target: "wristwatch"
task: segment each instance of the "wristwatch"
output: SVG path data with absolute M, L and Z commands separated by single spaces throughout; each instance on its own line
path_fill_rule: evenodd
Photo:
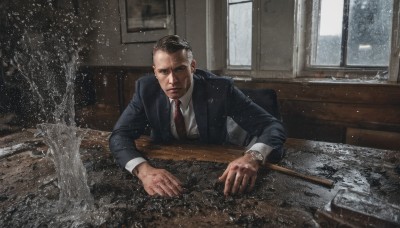
M 252 160 L 256 161 L 260 164 L 262 164 L 264 160 L 264 156 L 258 151 L 254 150 L 250 150 L 246 152 L 246 154 L 250 154 L 252 159 Z

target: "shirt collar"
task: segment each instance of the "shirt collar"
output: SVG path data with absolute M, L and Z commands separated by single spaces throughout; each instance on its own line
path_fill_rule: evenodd
M 186 109 L 188 106 L 192 97 L 194 83 L 193 74 L 190 78 L 191 82 L 190 86 L 187 92 L 180 98 L 178 99 L 181 101 L 181 105 L 183 109 Z M 169 98 L 170 102 L 171 104 L 173 100 L 173 99 Z

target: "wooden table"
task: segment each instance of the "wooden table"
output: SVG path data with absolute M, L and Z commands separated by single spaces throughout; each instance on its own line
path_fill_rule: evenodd
M 202 212 L 211 216 L 192 214 L 186 218 L 178 214 L 166 216 L 158 214 L 152 215 L 155 220 L 148 220 L 148 209 L 144 212 L 134 206 L 111 201 L 107 207 L 122 210 L 132 210 L 147 225 L 166 225 L 171 226 L 180 224 L 209 226 L 209 224 L 219 226 L 241 225 L 244 214 L 248 225 L 256 225 L 267 223 L 288 226 L 302 226 L 306 221 L 311 224 L 322 223 L 327 225 L 346 221 L 329 218 L 332 214 L 326 213 L 326 207 L 335 197 L 339 191 L 348 190 L 362 193 L 375 198 L 387 205 L 400 206 L 400 151 L 381 150 L 334 143 L 319 142 L 296 139 L 288 139 L 285 147 L 287 151 L 286 156 L 279 165 L 304 174 L 333 180 L 335 183 L 333 188 L 324 187 L 305 180 L 273 171 L 263 170 L 259 176 L 259 192 L 265 198 L 257 199 L 252 194 L 223 201 L 223 196 L 215 193 L 213 189 L 193 190 L 188 196 L 201 199 L 204 195 L 215 200 L 222 200 L 223 205 L 232 205 L 233 213 L 211 207 L 199 208 Z M 7 215 L 9 206 L 19 211 L 19 204 L 26 201 L 26 197 L 40 196 L 42 189 L 50 188 L 49 183 L 54 182 L 54 169 L 51 162 L 47 157 L 41 156 L 40 151 L 47 151 L 40 138 L 34 138 L 32 131 L 24 131 L 0 138 L 0 149 L 20 148 L 13 153 L 0 158 L 0 226 Z M 124 197 L 129 201 L 136 193 L 132 189 L 142 190 L 136 179 L 123 170 L 118 169 L 108 148 L 108 140 L 109 132 L 90 130 L 81 144 L 82 158 L 88 168 L 88 176 L 93 193 L 100 202 L 106 201 L 101 191 L 95 189 L 105 189 L 117 186 L 117 190 L 107 191 L 107 194 L 114 194 L 113 198 Z M 148 158 L 168 160 L 166 169 L 173 168 L 174 161 L 189 161 L 201 167 L 200 161 L 227 163 L 242 155 L 243 149 L 238 147 L 182 144 L 164 145 L 152 144 L 147 137 L 136 140 L 137 146 Z M 148 207 L 154 203 L 153 199 L 147 198 L 143 202 Z M 258 211 L 247 215 L 243 207 Z M 249 218 L 255 218 L 257 223 L 250 223 Z M 179 173 L 180 177 L 185 178 L 188 173 Z M 212 178 L 216 178 L 219 174 L 207 174 Z M 191 205 L 185 205 L 186 210 Z
M 287 156 L 280 166 L 273 165 L 269 167 L 279 171 L 277 167 L 290 168 L 291 173 L 307 178 L 298 179 L 292 175 L 284 177 L 294 183 L 299 182 L 311 189 L 315 189 L 317 193 L 304 193 L 315 196 L 321 196 L 328 207 L 331 202 L 337 194 L 336 201 L 340 198 L 357 195 L 355 202 L 344 205 L 336 203 L 337 210 L 342 210 L 349 214 L 353 213 L 350 218 L 340 213 L 332 213 L 330 208 L 319 207 L 316 214 L 319 218 L 319 222 L 333 227 L 344 224 L 361 224 L 363 218 L 372 221 L 377 220 L 373 223 L 367 223 L 363 225 L 389 226 L 396 225 L 400 226 L 400 218 L 396 215 L 400 215 L 400 151 L 393 151 L 359 147 L 350 145 L 289 138 L 285 145 Z M 137 146 L 147 157 L 152 158 L 172 160 L 187 160 L 206 161 L 222 163 L 228 163 L 243 155 L 244 149 L 236 146 L 204 145 L 185 143 L 187 144 L 156 145 L 151 143 L 148 137 L 144 137 L 136 141 Z M 324 182 L 332 180 L 334 184 L 333 189 L 314 186 L 316 177 Z M 374 207 L 381 208 L 386 204 L 387 210 L 392 210 L 392 215 L 387 217 L 378 213 Z M 365 209 L 361 210 L 357 205 L 365 202 L 367 197 L 369 205 L 364 205 Z M 373 213 L 366 213 L 372 209 Z

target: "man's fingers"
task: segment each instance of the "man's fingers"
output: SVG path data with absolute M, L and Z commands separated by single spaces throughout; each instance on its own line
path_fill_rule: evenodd
M 224 195 L 227 196 L 230 194 L 232 186 L 235 180 L 235 175 L 236 177 L 235 173 L 237 172 L 229 172 L 227 175 L 225 182 L 224 191 Z
M 158 186 L 163 190 L 161 191 L 165 194 L 161 196 L 167 196 L 172 197 L 176 195 L 174 192 L 168 185 L 164 184 L 159 184 Z
M 163 169 L 151 168 L 146 175 L 142 174 L 140 180 L 141 180 L 146 191 L 150 195 L 168 196 L 171 197 L 180 195 L 183 190 L 182 189 L 180 180 L 170 173 Z
M 245 174 L 241 182 L 240 188 L 239 191 L 240 194 L 244 193 L 246 189 L 248 186 L 250 177 L 249 176 Z
M 182 188 L 182 184 L 180 180 L 171 174 L 167 176 L 166 181 L 169 188 L 173 191 L 175 197 L 176 196 L 181 194 L 183 190 Z
M 252 191 L 254 188 L 256 181 L 257 175 L 253 175 L 255 176 L 251 176 L 250 179 L 250 184 L 248 188 L 248 191 Z
M 176 177 L 169 173 L 165 173 L 165 174 L 158 183 L 157 185 L 162 189 L 165 194 L 163 196 L 169 195 L 167 196 L 171 197 L 181 195 L 182 189 L 180 180 L 176 178 Z
M 243 180 L 243 175 L 239 174 L 241 173 L 236 173 L 235 177 L 235 181 L 233 185 L 232 190 L 231 189 L 232 194 L 236 194 L 238 191 L 240 187 Z
M 179 179 L 178 180 L 175 176 L 171 175 L 172 176 L 168 176 L 167 180 L 167 184 L 172 188 L 170 189 L 174 188 L 181 192 L 182 190 L 182 184 Z
M 224 182 L 226 179 L 229 172 L 229 165 L 228 167 L 224 172 L 218 179 L 219 181 Z
M 158 195 L 161 196 L 165 196 L 165 195 L 164 191 L 160 185 L 157 185 L 153 187 L 154 192 Z
M 157 194 L 153 189 L 145 189 L 147 193 L 151 196 L 153 196 Z
M 166 185 L 169 189 L 171 192 L 172 190 L 172 196 L 176 196 L 180 195 L 183 190 L 182 189 L 181 185 L 175 181 L 165 181 L 167 182 Z

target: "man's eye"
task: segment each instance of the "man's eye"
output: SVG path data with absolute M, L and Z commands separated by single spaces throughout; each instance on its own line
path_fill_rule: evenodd
M 167 75 L 168 73 L 168 71 L 166 70 L 161 70 L 160 73 L 164 75 Z

